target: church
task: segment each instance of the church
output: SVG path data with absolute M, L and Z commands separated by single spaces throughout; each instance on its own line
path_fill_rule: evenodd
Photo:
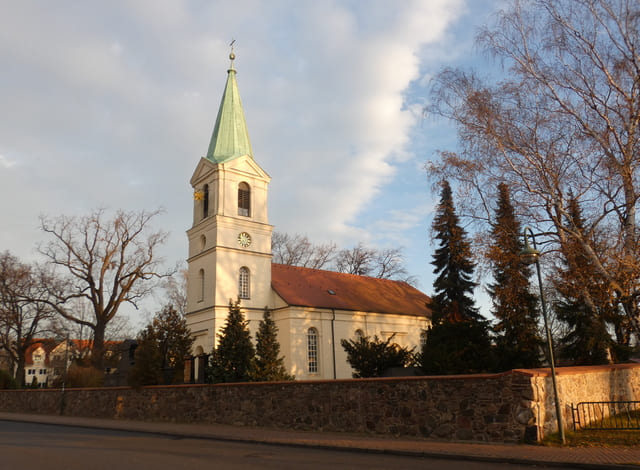
M 272 263 L 271 238 L 273 228 L 268 219 L 268 186 L 271 179 L 254 158 L 238 88 L 234 66 L 235 54 L 230 54 L 231 64 L 207 153 L 198 163 L 190 181 L 194 191 L 193 224 L 188 231 L 187 323 L 194 339 L 193 354 L 197 356 L 210 353 L 226 320 L 230 300 L 239 299 L 253 339 L 265 308 L 269 308 L 278 329 L 278 339 L 286 368 L 298 380 L 323 380 L 352 378 L 352 370 L 346 359 L 346 354 L 340 344 L 341 340 L 376 335 L 383 339 L 395 334 L 394 341 L 402 346 L 414 347 L 419 350 L 430 322 L 429 297 L 408 283 Z M 202 361 L 194 365 L 196 377 L 202 376 Z

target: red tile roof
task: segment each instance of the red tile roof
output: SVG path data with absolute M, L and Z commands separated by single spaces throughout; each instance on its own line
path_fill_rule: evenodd
M 25 353 L 25 366 L 30 366 L 34 363 L 33 359 L 33 355 L 36 350 L 41 347 L 43 348 L 45 355 L 45 364 L 49 365 L 49 354 L 56 346 L 56 341 L 52 339 L 40 338 L 36 338 L 31 345 L 30 344 Z
M 384 313 L 431 317 L 431 312 L 427 305 L 431 298 L 405 282 L 388 280 L 279 264 L 272 264 L 272 287 L 285 302 L 291 306 L 314 307 L 341 310 Z

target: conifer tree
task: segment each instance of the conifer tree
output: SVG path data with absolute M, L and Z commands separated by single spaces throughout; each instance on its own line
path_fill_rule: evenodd
M 560 350 L 562 357 L 573 362 L 577 365 L 588 365 L 605 364 L 609 362 L 608 353 L 613 342 L 607 330 L 606 317 L 615 318 L 617 313 L 605 283 L 600 280 L 591 265 L 589 257 L 585 255 L 579 244 L 570 240 L 563 251 L 565 269 L 561 271 L 555 287 L 562 298 L 554 306 L 558 318 L 566 323 L 570 331 L 560 339 Z M 585 224 L 578 201 L 573 196 L 569 203 L 570 220 L 568 222 L 570 230 L 584 232 Z
M 157 344 L 157 338 L 152 325 L 148 325 L 143 331 L 139 333 L 136 341 L 137 346 L 135 350 L 135 364 L 129 371 L 127 379 L 130 386 L 137 387 L 148 385 L 155 385 L 162 384 L 162 357 Z
M 186 319 L 172 305 L 168 304 L 163 307 L 154 317 L 151 323 L 138 335 L 135 356 L 135 366 L 131 369 L 128 380 L 132 386 L 163 384 L 179 384 L 184 382 L 184 358 L 189 354 L 193 341 L 186 323 Z
M 229 312 L 224 326 L 218 336 L 218 347 L 213 349 L 209 365 L 206 370 L 207 381 L 211 383 L 230 382 L 246 382 L 251 380 L 253 362 L 255 354 L 255 350 L 251 340 L 247 322 L 240 308 L 240 300 L 229 302 Z
M 521 226 L 515 215 L 509 192 L 509 187 L 502 182 L 498 187 L 498 199 L 492 231 L 492 245 L 487 254 L 492 267 L 494 282 L 487 288 L 493 303 L 493 314 L 498 320 L 493 329 L 495 333 L 497 367 L 500 371 L 518 368 L 535 368 L 541 365 L 540 354 L 544 345 L 538 334 L 538 320 L 537 297 L 531 292 L 529 280 L 531 273 L 530 267 L 521 262 L 520 253 L 523 249 Z
M 280 345 L 277 339 L 278 328 L 274 321 L 268 308 L 265 307 L 262 319 L 259 324 L 258 330 L 256 334 L 256 356 L 254 361 L 253 374 L 254 381 L 276 381 L 293 380 L 293 376 L 289 375 L 286 370 L 284 364 L 284 357 L 279 357 L 280 351 Z
M 432 374 L 454 374 L 481 372 L 493 369 L 493 358 L 488 331 L 489 326 L 476 307 L 472 296 L 475 285 L 472 279 L 474 269 L 469 242 L 466 239 L 466 233 L 460 225 L 454 206 L 451 188 L 446 179 L 442 184 L 441 196 L 432 227 L 439 245 L 433 256 L 434 272 L 437 276 L 434 285 L 435 294 L 430 305 L 432 312 L 432 326 L 427 333 L 427 339 L 422 351 L 420 361 L 424 372 Z

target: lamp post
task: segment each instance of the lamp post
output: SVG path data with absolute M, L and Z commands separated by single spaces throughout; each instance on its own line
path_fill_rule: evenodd
M 547 311 L 543 288 L 540 265 L 539 261 L 540 253 L 537 249 L 535 237 L 532 231 L 529 227 L 525 227 L 523 231 L 523 235 L 525 246 L 520 253 L 520 257 L 523 263 L 528 265 L 535 264 L 536 268 L 540 292 L 540 297 L 548 348 L 552 382 L 555 404 L 558 430 L 561 442 L 565 445 L 565 436 L 563 424 L 563 420 L 557 386 L 555 368 L 554 353 L 553 342 L 548 323 Z M 527 232 L 533 243 L 533 247 L 528 243 Z

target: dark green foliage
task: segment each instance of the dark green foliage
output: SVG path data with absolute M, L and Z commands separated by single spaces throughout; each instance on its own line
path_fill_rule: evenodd
M 185 318 L 170 305 L 166 305 L 161 311 L 157 313 L 153 320 L 139 335 L 137 339 L 138 344 L 135 354 L 135 365 L 131 370 L 128 379 L 131 386 L 163 384 L 178 384 L 184 382 L 184 359 L 190 352 L 193 342 Z
M 435 325 L 427 331 L 427 339 L 419 359 L 425 374 L 432 375 L 467 374 L 488 372 L 494 370 L 495 357 L 491 347 L 488 332 L 488 325 L 486 321 L 467 321 L 451 322 L 445 321 Z
M 342 339 L 341 344 L 347 355 L 347 361 L 355 371 L 352 373 L 353 378 L 382 377 L 384 372 L 391 368 L 398 367 L 405 367 L 411 365 L 414 361 L 413 349 L 409 349 L 392 342 L 394 335 L 383 341 L 375 335 L 372 340 L 368 337 L 362 337 L 357 340 L 350 340 Z
M 466 233 L 460 226 L 458 217 L 454 209 L 451 187 L 447 181 L 443 181 L 440 201 L 433 224 L 433 230 L 439 245 L 433 256 L 434 274 L 438 275 L 434 283 L 435 297 L 433 297 L 431 306 L 434 324 L 442 321 L 483 320 L 476 307 L 472 296 L 476 283 L 472 281 L 474 266 L 469 243 L 466 239 Z
M 454 207 L 451 188 L 447 181 L 443 181 L 440 201 L 433 224 L 433 230 L 439 245 L 433 256 L 434 273 L 438 275 L 434 283 L 435 294 L 430 305 L 432 312 L 432 326 L 427 333 L 427 340 L 420 357 L 422 367 L 425 372 L 435 374 L 456 374 L 487 371 L 493 368 L 493 356 L 488 332 L 489 326 L 476 307 L 472 296 L 475 284 L 472 280 L 474 265 L 465 232 L 460 226 Z
M 135 365 L 129 370 L 128 381 L 129 385 L 135 387 L 146 385 L 155 385 L 162 384 L 162 358 L 155 333 L 152 325 L 148 325 L 137 337 L 137 346 L 135 350 Z
M 15 380 L 9 372 L 5 370 L 1 369 L 0 370 L 0 389 L 15 389 L 17 388 L 17 384 Z
M 606 282 L 600 278 L 591 264 L 590 259 L 584 252 L 580 244 L 575 239 L 566 243 L 563 252 L 564 264 L 556 283 L 556 289 L 562 298 L 554 306 L 558 318 L 567 324 L 569 331 L 560 341 L 560 351 L 563 358 L 577 365 L 588 365 L 605 364 L 609 362 L 609 351 L 625 356 L 625 348 L 613 348 L 614 343 L 607 329 L 607 318 L 615 323 L 619 316 Z M 583 233 L 585 229 L 584 222 L 577 199 L 571 198 L 569 208 L 570 218 L 567 222 L 569 230 Z
M 568 333 L 560 339 L 560 353 L 563 358 L 577 365 L 596 365 L 609 363 L 608 351 L 611 341 L 605 325 L 584 302 L 582 298 L 578 297 L 572 300 L 566 299 L 555 304 L 556 313 L 559 319 L 567 323 L 570 329 Z
M 520 253 L 523 249 L 521 226 L 516 218 L 507 185 L 501 183 L 498 187 L 498 200 L 492 232 L 492 244 L 487 254 L 492 267 L 494 282 L 487 288 L 493 303 L 493 314 L 498 320 L 494 327 L 496 347 L 497 366 L 498 370 L 509 370 L 519 368 L 535 368 L 541 366 L 541 352 L 544 345 L 538 334 L 538 323 L 539 313 L 537 307 L 538 299 L 531 291 L 529 279 L 531 274 L 531 268 L 520 261 Z
M 205 372 L 208 383 L 233 382 L 246 382 L 251 380 L 252 372 L 252 366 L 255 353 L 246 321 L 240 309 L 240 301 L 229 302 L 229 313 L 225 325 L 218 336 L 218 347 L 213 350 L 208 367 Z
M 265 307 L 262 319 L 259 324 L 258 330 L 256 334 L 256 354 L 254 361 L 252 375 L 253 380 L 258 381 L 277 381 L 292 380 L 295 378 L 288 374 L 284 366 L 283 357 L 279 357 L 280 353 L 280 345 L 277 339 L 278 328 L 271 316 L 271 312 Z

